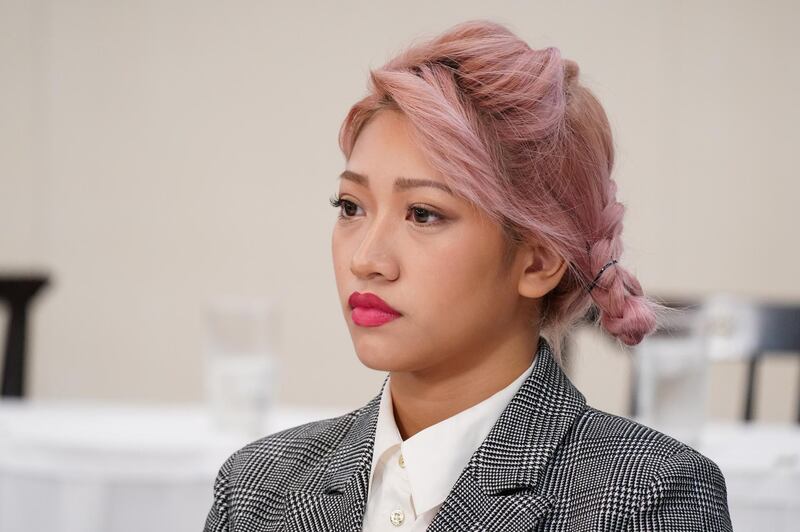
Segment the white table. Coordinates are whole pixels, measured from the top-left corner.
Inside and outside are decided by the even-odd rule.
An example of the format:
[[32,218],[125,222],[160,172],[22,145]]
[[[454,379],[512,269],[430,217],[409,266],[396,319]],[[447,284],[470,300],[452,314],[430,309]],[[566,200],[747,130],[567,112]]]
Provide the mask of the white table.
[[800,426],[754,423],[749,425],[735,424],[711,424],[707,426],[697,447],[701,452],[716,462],[725,476],[734,531],[739,532],[792,532],[800,530]]
[[[257,437],[214,430],[203,406],[135,406],[33,401],[3,398],[0,402],[0,532],[161,532],[197,532],[202,530],[206,515],[211,507],[213,480],[223,461],[234,451]],[[338,409],[279,406],[266,418],[267,434],[305,422],[346,413]]]
[[[203,407],[98,405],[86,403],[31,402],[0,399],[0,532],[142,532],[200,532],[211,503],[213,477],[228,454],[256,438],[214,431]],[[726,478],[731,513],[735,532],[795,531],[800,520],[800,427],[754,424],[750,426],[714,424],[707,426],[697,448],[719,465]],[[306,422],[343,414],[341,409],[278,406],[267,419],[268,433]]]

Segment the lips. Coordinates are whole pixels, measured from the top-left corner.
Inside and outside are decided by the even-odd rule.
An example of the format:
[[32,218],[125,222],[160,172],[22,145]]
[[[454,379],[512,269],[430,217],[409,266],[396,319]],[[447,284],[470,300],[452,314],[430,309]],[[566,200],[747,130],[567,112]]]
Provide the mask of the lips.
[[391,306],[376,295],[371,293],[365,293],[353,292],[349,298],[349,304],[351,308],[360,307],[375,309],[388,313],[400,315],[400,312],[391,307]]
[[351,315],[354,322],[358,325],[370,327],[378,326],[393,320],[401,316],[401,313],[397,311],[376,295],[371,293],[363,293],[353,292],[348,301],[352,311]]

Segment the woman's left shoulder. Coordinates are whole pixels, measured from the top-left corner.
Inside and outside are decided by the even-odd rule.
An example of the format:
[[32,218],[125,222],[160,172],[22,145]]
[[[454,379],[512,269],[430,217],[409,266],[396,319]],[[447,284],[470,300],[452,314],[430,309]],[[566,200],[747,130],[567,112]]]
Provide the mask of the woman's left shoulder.
[[587,444],[592,443],[601,445],[609,450],[614,449],[618,451],[635,451],[642,454],[653,461],[658,462],[678,453],[693,449],[690,446],[662,432],[632,419],[587,406],[582,414],[576,420],[567,436],[567,443]]
[[[665,520],[686,526],[680,530],[726,531],[731,529],[725,481],[722,473],[716,463],[689,445],[646,425],[624,417],[588,407],[574,424],[561,443],[556,462],[570,466],[571,470],[590,472],[588,476],[578,475],[588,480],[583,488],[589,490],[601,487],[627,509],[630,530],[661,530],[657,524]],[[679,530],[673,527],[667,530]]]

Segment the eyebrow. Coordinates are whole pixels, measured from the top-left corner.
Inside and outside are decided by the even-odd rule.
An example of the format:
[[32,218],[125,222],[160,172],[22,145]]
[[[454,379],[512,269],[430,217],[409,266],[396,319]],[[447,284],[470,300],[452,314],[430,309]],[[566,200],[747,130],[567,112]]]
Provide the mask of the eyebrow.
[[[405,177],[398,177],[395,181],[393,187],[393,191],[404,190],[419,187],[430,187],[439,189],[449,194],[453,195],[453,191],[446,185],[440,182],[426,179],[417,179]],[[345,170],[340,174],[339,178],[349,180],[366,187],[369,187],[367,176],[350,170]]]

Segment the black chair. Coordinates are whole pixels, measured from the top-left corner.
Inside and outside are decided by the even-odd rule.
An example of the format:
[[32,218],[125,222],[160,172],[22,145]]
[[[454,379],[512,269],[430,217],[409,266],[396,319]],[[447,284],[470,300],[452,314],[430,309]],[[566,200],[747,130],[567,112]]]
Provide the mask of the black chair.
[[0,298],[6,305],[9,311],[9,321],[7,329],[4,353],[0,375],[0,396],[9,397],[25,397],[25,376],[28,310],[33,299],[49,281],[45,275],[20,275],[14,276],[0,275]]
[[[742,418],[746,423],[753,420],[758,368],[762,360],[768,356],[800,356],[800,305],[785,304],[750,300],[717,294],[702,301],[668,298],[657,298],[660,303],[676,311],[668,316],[664,325],[650,336],[659,338],[670,337],[678,338],[700,333],[706,336],[709,342],[709,357],[714,360],[727,359],[743,359],[747,361],[747,373]],[[631,375],[628,415],[634,418],[637,414],[638,373],[635,367]],[[583,319],[584,324],[592,324],[596,318],[596,309],[591,309]],[[797,411],[796,420],[800,424],[800,377],[799,373]],[[568,338],[563,350],[566,360],[573,347]]]
[[[761,362],[766,356],[793,356],[800,357],[800,305],[744,300],[714,298],[706,304],[707,335],[710,339],[711,356],[716,359],[725,358],[744,358],[747,362],[747,372],[745,400],[741,419],[748,422],[753,420],[754,402],[758,369]],[[800,373],[798,383],[798,395],[796,421],[800,424]],[[745,349],[736,349],[737,344]]]

